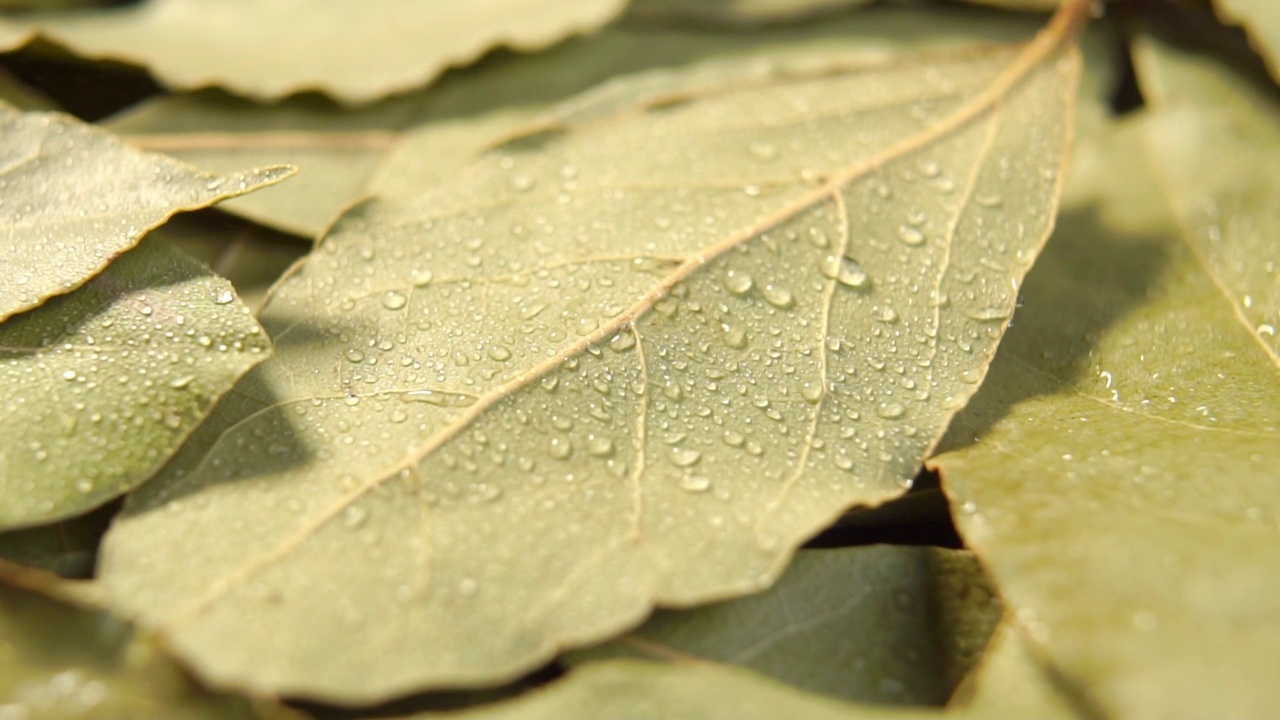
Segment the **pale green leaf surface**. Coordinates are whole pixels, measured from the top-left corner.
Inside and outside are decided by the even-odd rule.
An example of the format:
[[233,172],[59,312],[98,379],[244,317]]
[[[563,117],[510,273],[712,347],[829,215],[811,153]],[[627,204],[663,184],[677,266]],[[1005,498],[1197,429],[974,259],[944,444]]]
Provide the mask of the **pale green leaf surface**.
[[1096,119],[1082,133],[1062,217],[1047,252],[1024,286],[1025,301],[981,391],[954,422],[942,454],[929,463],[940,469],[962,534],[992,573],[1007,607],[1064,680],[1098,716],[1147,718],[1274,718],[1280,714],[1274,680],[1280,673],[1280,575],[1280,475],[1280,371],[1187,244],[1145,165],[1140,127],[1132,124],[1116,129]]
[[[934,8],[926,11],[886,8],[801,29],[723,33],[613,25],[590,38],[572,40],[543,53],[495,58],[478,67],[451,74],[426,91],[390,99],[364,108],[343,110],[314,97],[290,98],[277,105],[263,106],[214,92],[159,97],[113,118],[106,126],[139,146],[163,151],[200,167],[221,170],[288,162],[302,171],[289,182],[224,203],[220,208],[289,232],[316,237],[327,227],[337,212],[365,193],[404,196],[450,180],[458,168],[502,137],[529,124],[557,103],[616,76],[646,71],[652,73],[645,84],[633,79],[612,82],[602,92],[621,87],[625,102],[692,83],[691,73],[705,82],[745,68],[742,58],[753,58],[756,70],[815,56],[828,63],[834,53],[874,56],[909,47],[1020,40],[1035,31],[1035,23]],[[705,66],[694,72],[679,69],[687,65]]]
[[1271,0],[1214,0],[1215,10],[1223,20],[1243,26],[1248,34],[1252,44],[1268,63],[1274,77],[1280,76],[1280,5]]
[[839,11],[867,4],[873,0],[633,0],[628,14],[644,19],[675,20],[689,19],[739,25],[749,25],[800,19]]
[[269,341],[246,307],[237,301],[229,284],[192,260],[147,240],[75,291],[0,324],[0,504],[0,529],[49,522],[81,513],[139,485],[159,469],[219,399],[248,369],[268,356]]
[[288,167],[274,167],[226,176],[202,172],[166,156],[138,151],[125,145],[108,134],[65,115],[40,112],[21,112],[0,102],[0,220],[8,236],[0,248],[0,320],[37,306],[50,297],[71,291],[102,270],[116,256],[134,246],[144,234],[178,211],[198,208],[279,181],[294,171]]
[[634,660],[608,660],[584,664],[545,688],[508,702],[454,713],[423,713],[412,716],[414,720],[643,720],[777,720],[784,717],[811,720],[999,720],[1021,718],[1040,720],[1071,720],[1080,717],[1056,691],[1027,652],[1017,634],[1002,627],[992,639],[991,646],[974,680],[973,696],[966,702],[957,701],[945,710],[848,703],[802,691],[735,666],[709,662],[678,662],[667,664]]
[[691,610],[658,612],[642,626],[622,639],[568,656],[573,664],[619,656],[663,659],[702,660],[742,666],[799,689],[859,702],[902,705],[942,705],[979,659],[1002,613],[974,558],[967,553],[924,547],[873,546],[799,552],[776,585],[763,593]]
[[1267,97],[1217,63],[1151,41],[1140,44],[1139,56],[1143,89],[1153,106],[1146,125],[1149,156],[1163,176],[1161,184],[1182,224],[1188,241],[1234,308],[1237,315],[1280,366],[1280,220],[1280,178],[1275,175],[1280,162],[1280,109],[1272,98]]
[[277,287],[262,315],[278,349],[152,484],[133,496],[105,543],[102,578],[114,605],[161,631],[181,654],[217,682],[357,703],[421,688],[496,683],[530,669],[562,647],[598,641],[640,621],[653,605],[687,605],[756,591],[773,582],[797,545],[853,504],[880,502],[901,492],[949,420],[980,382],[1015,303],[1014,285],[1031,264],[1053,221],[1079,60],[1042,40],[1031,49],[997,48],[828,67],[702,90],[676,105],[627,109],[515,140],[480,157],[447,186],[412,198],[362,204],[340,219],[309,260]]
[[136,639],[130,626],[104,613],[75,607],[27,589],[0,583],[0,717],[28,720],[66,720],[70,718],[93,718],[99,720],[228,720],[289,716],[281,710],[260,713],[245,699],[212,694],[198,688],[171,662],[152,647]]
[[547,47],[567,37],[599,28],[624,9],[625,0],[472,0],[330,0],[309,3],[303,12],[293,0],[149,0],[134,5],[103,10],[59,13],[0,22],[0,42],[25,26],[83,56],[144,64],[165,85],[178,91],[217,86],[260,100],[275,100],[305,90],[319,90],[344,103],[363,103],[428,84],[449,67],[469,64],[498,45],[526,51]]

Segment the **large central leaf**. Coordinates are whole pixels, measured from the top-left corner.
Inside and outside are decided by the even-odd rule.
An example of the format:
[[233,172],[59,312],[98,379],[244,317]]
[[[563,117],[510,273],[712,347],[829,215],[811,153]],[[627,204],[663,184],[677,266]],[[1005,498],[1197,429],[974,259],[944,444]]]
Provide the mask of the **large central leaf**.
[[521,673],[564,646],[591,642],[638,622],[654,604],[683,605],[750,592],[772,583],[797,545],[852,504],[878,502],[899,492],[982,377],[1015,304],[1017,288],[1054,221],[1079,63],[1054,31],[1028,46],[850,64],[833,61],[786,75],[738,74],[637,107],[618,84],[594,108],[575,106],[567,122],[505,142],[464,169],[444,189],[358,206],[338,222],[310,259],[279,286],[261,318],[277,342],[277,356],[254,373],[168,468],[132,499],[106,543],[102,578],[113,603],[165,633],[175,649],[217,682],[363,702],[420,687],[491,683]]

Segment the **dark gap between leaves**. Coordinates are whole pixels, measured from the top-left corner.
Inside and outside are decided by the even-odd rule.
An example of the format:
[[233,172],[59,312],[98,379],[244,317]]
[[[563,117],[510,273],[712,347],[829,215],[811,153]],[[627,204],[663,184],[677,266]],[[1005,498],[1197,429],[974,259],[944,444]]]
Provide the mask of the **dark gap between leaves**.
[[832,548],[878,544],[934,546],[951,549],[961,549],[965,546],[954,525],[947,500],[941,490],[938,474],[923,469],[916,478],[911,490],[902,496],[874,508],[858,507],[848,512],[835,523],[805,544],[804,548]]
[[132,66],[112,61],[92,61],[79,59],[42,40],[38,40],[15,52],[0,56],[0,65],[22,82],[38,91],[67,112],[87,122],[98,121],[161,92],[161,88],[147,72]]
[[1125,25],[1131,36],[1142,30],[1166,42],[1214,57],[1222,62],[1232,71],[1253,85],[1260,92],[1280,103],[1280,88],[1271,77],[1266,61],[1252,46],[1247,35],[1241,27],[1223,24],[1215,15],[1210,3],[1185,0],[1133,0],[1124,13]]

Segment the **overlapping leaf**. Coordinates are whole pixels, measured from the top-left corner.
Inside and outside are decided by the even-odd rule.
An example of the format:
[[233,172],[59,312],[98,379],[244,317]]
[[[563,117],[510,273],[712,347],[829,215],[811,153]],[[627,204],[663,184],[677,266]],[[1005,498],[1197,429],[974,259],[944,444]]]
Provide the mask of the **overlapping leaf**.
[[690,19],[740,25],[746,25],[791,20],[829,13],[866,4],[872,0],[700,0],[692,2],[677,0],[633,0],[631,13],[642,18],[671,19]]
[[223,0],[214,4],[197,0],[148,0],[128,7],[28,16],[0,23],[0,44],[16,44],[38,33],[85,56],[143,64],[169,87],[185,90],[216,86],[261,100],[274,100],[305,90],[320,90],[345,103],[362,103],[425,85],[451,66],[468,64],[498,45],[524,50],[543,48],[572,35],[596,29],[624,9],[625,0],[556,0],[532,3],[521,0],[328,0],[322,4],[311,3],[303,10],[292,0]]
[[[1215,281],[1215,262],[1192,249],[1203,239],[1181,232],[1142,157],[1141,127],[1114,128],[1097,122],[1088,125],[1063,217],[1042,263],[1025,285],[1026,301],[982,391],[957,419],[937,465],[955,505],[961,533],[989,567],[1011,612],[1086,708],[1114,717],[1198,717],[1270,718],[1280,712],[1270,679],[1280,672],[1280,635],[1272,618],[1280,616],[1279,553],[1280,371],[1252,326],[1236,314],[1237,291]],[[1265,203],[1241,202],[1234,211],[1259,217],[1272,211]],[[1172,160],[1196,157],[1197,150],[1166,148]],[[1169,142],[1203,144],[1206,138],[1186,132]],[[1211,188],[1217,172],[1205,165],[1199,171]],[[1200,119],[1236,108],[1202,109]],[[1158,133],[1169,118],[1162,109],[1154,127]]]
[[690,611],[661,611],[637,630],[619,640],[569,657],[573,664],[620,656],[725,663],[749,668],[795,688],[860,702],[902,705],[942,705],[979,658],[1000,618],[1000,608],[972,555],[933,548],[880,546],[801,551],[775,586],[764,593]]
[[1213,0],[1219,15],[1229,22],[1239,23],[1245,27],[1254,46],[1267,61],[1271,68],[1273,77],[1280,77],[1280,6],[1270,0]]
[[277,182],[292,172],[290,167],[274,167],[226,176],[204,173],[165,156],[134,150],[101,131],[60,114],[18,111],[0,102],[0,220],[6,230],[6,241],[0,245],[0,271],[6,280],[0,285],[0,321],[41,304],[48,298],[77,288],[117,256],[135,245],[144,234],[178,211],[202,207]]
[[267,337],[226,282],[192,260],[148,241],[120,258],[78,290],[0,324],[0,497],[0,529],[49,522],[83,512],[139,485],[156,471],[209,411],[213,404],[251,367],[266,358],[270,346]]
[[1010,630],[999,631],[976,678],[972,698],[957,702],[945,710],[894,708],[838,702],[827,697],[805,693],[734,666],[707,662],[676,662],[668,664],[630,660],[610,660],[583,665],[546,688],[509,702],[448,715],[425,713],[413,716],[414,720],[450,717],[459,720],[579,720],[648,720],[652,718],[696,718],[708,720],[774,720],[778,718],[803,718],[817,720],[926,720],[1014,718],[1035,718],[1039,720],[1067,720],[1081,717],[1059,693],[1024,648],[1020,638]]
[[[1270,209],[1280,206],[1280,180],[1274,171],[1280,161],[1280,106],[1216,64],[1151,43],[1141,46],[1143,88],[1154,108],[1147,123],[1149,155],[1164,176],[1163,186],[1192,246],[1241,319],[1280,365],[1280,220]],[[1192,138],[1213,138],[1213,143],[1188,141]]]
[[170,661],[136,638],[129,626],[101,612],[84,610],[7,583],[0,586],[0,717],[36,720],[67,718],[128,718],[132,720],[230,720],[298,717],[282,708],[233,697],[212,694],[198,688]]
[[653,604],[682,605],[750,592],[772,583],[797,545],[853,503],[875,503],[901,491],[949,419],[980,381],[1015,301],[1015,288],[1052,224],[1079,63],[1052,32],[1031,46],[831,66],[684,94],[654,107],[626,108],[512,140],[480,158],[435,192],[357,207],[340,220],[305,265],[278,287],[262,316],[277,343],[277,357],[251,376],[156,480],[134,495],[107,539],[102,572],[112,602],[162,632],[179,652],[215,681],[354,703],[421,687],[500,682],[547,658],[559,647],[598,640],[639,621]]
[[[968,13],[932,7],[927,11],[886,8],[873,14],[834,19],[809,28],[720,34],[622,25],[535,55],[505,57],[448,77],[426,91],[392,99],[361,109],[341,109],[320,99],[299,96],[269,107],[211,92],[159,97],[111,119],[107,126],[139,146],[162,151],[201,167],[226,170],[288,161],[302,170],[290,182],[225,203],[221,208],[286,231],[317,237],[341,210],[366,193],[404,196],[450,180],[456,170],[499,138],[533,122],[557,103],[619,75],[652,71],[650,92],[670,91],[663,81],[665,71],[698,64],[703,80],[724,75],[717,68],[734,59],[725,71],[739,74],[751,68],[740,61],[751,57],[759,67],[800,62],[803,57],[830,57],[831,52],[851,48],[869,56],[927,44],[931,47],[962,42],[1019,40],[1035,30],[1036,23],[988,17],[974,20]],[[639,91],[631,79],[624,86],[630,102]],[[672,82],[691,83],[690,71],[676,74]]]

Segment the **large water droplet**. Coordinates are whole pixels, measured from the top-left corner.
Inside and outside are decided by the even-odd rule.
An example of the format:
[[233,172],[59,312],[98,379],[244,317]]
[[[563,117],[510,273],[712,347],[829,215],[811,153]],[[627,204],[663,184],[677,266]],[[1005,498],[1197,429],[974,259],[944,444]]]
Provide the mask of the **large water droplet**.
[[403,308],[407,305],[408,299],[403,293],[394,290],[385,292],[382,298],[382,303],[384,307],[390,310],[398,310]]
[[702,453],[698,450],[674,448],[669,457],[672,464],[682,468],[690,467],[698,463],[701,458]]
[[828,257],[821,269],[824,276],[834,279],[841,284],[853,288],[861,288],[866,286],[868,282],[868,275],[856,261],[850,258],[832,255]]
[[769,283],[764,286],[761,292],[761,296],[770,304],[776,307],[785,309],[794,306],[794,296],[790,290],[777,284]]
[[910,246],[918,246],[924,243],[925,239],[924,233],[918,228],[905,224],[899,226],[897,234],[901,241]]
[[732,294],[738,296],[744,295],[751,291],[754,286],[754,280],[750,274],[742,271],[730,270],[726,272],[724,280],[724,287]]
[[906,410],[902,404],[895,402],[881,403],[877,409],[877,413],[881,418],[891,420],[900,418],[905,414]]

